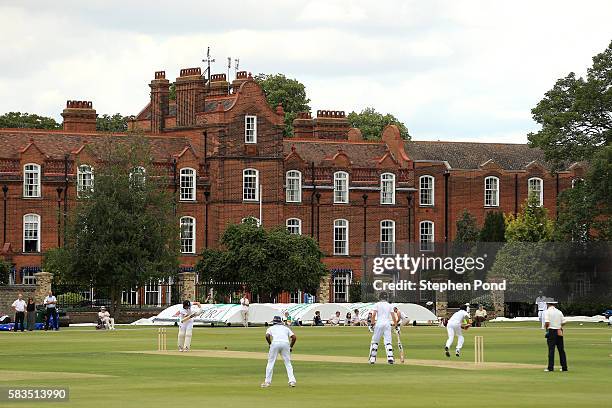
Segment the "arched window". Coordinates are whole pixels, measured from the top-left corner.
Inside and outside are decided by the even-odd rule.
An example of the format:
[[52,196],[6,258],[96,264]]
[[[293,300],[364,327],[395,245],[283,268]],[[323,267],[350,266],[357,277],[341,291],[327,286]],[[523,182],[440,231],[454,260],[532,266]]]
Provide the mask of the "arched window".
[[383,220],[380,224],[380,242],[381,244],[380,249],[381,255],[393,255],[395,252],[395,222],[391,220]]
[[40,252],[41,245],[40,238],[40,216],[37,214],[26,214],[23,218],[23,252],[27,252],[31,253],[36,252]]
[[349,176],[347,172],[342,171],[334,172],[334,203],[348,203],[348,188]]
[[334,221],[334,255],[349,255],[348,229],[349,225],[347,220],[343,219],[338,219]]
[[189,216],[185,216],[180,218],[180,229],[181,249],[181,253],[190,254],[194,254],[196,251],[196,240],[195,236],[196,226],[196,222],[195,218]]
[[380,200],[381,204],[395,204],[395,175],[391,173],[383,173],[381,176],[381,191]]
[[77,170],[77,195],[80,196],[84,193],[90,193],[93,189],[93,180],[94,182],[93,168],[88,165],[80,165]]
[[302,172],[295,170],[291,170],[286,172],[286,202],[293,202],[298,203],[302,201],[301,197],[302,189]]
[[431,221],[421,221],[419,225],[419,229],[420,235],[419,234],[420,250],[423,251],[433,251],[434,247],[434,223]]
[[433,176],[428,175],[424,175],[419,177],[419,200],[420,206],[434,206],[434,196],[435,180]]
[[302,231],[302,224],[300,219],[296,218],[290,218],[286,220],[286,226],[290,234],[292,234],[301,235]]
[[259,174],[258,170],[254,169],[244,169],[243,172],[243,201],[259,201]]
[[539,206],[543,206],[543,180],[540,178],[534,177],[529,179],[528,180],[528,197],[531,197],[532,194],[536,196],[538,198]]
[[36,198],[41,196],[41,169],[40,165],[36,164],[29,163],[24,166],[23,192],[23,196],[27,198]]
[[196,171],[192,168],[182,168],[180,171],[180,201],[194,201],[196,198]]
[[490,176],[485,178],[484,183],[484,205],[487,207],[495,207],[499,206],[499,179],[494,176]]
[[244,218],[242,218],[241,223],[250,223],[258,227],[261,226],[261,222],[260,221],[257,217],[252,216],[248,216]]

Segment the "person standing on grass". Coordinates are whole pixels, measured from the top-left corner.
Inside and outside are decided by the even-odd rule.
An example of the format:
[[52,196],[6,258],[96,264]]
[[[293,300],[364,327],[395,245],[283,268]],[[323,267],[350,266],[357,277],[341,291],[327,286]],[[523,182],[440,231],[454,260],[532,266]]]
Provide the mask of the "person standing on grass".
[[51,323],[51,329],[59,330],[58,329],[56,308],[57,298],[53,295],[51,290],[49,290],[48,295],[44,300],[44,304],[46,309],[46,318],[44,330],[47,331]]
[[296,382],[291,361],[291,351],[297,339],[296,335],[286,326],[282,324],[282,320],[280,316],[274,316],[271,327],[267,329],[265,338],[269,346],[268,362],[266,368],[266,374],[264,382],[260,386],[265,389],[271,385],[274,366],[279,353],[283,359],[287,373],[290,387],[296,387]]
[[15,318],[14,331],[17,332],[21,323],[21,332],[24,332],[24,322],[26,307],[26,303],[23,299],[23,296],[20,292],[17,299],[12,303],[12,307],[15,312]]
[[452,345],[455,336],[457,336],[457,344],[455,353],[456,357],[460,357],[460,351],[464,343],[464,337],[462,333],[463,329],[467,330],[469,327],[469,320],[470,316],[467,310],[467,305],[462,305],[458,311],[454,313],[447,323],[447,330],[448,338],[445,347],[445,355],[450,358],[450,352],[449,350]]
[[379,302],[375,304],[372,313],[373,334],[371,340],[369,360],[369,364],[375,364],[377,356],[378,346],[381,335],[383,338],[388,364],[394,364],[393,348],[392,344],[391,325],[397,327],[398,322],[392,306],[388,301],[388,294],[385,292],[381,292],[379,296]]
[[36,305],[33,298],[29,296],[26,307],[27,317],[27,327],[28,331],[32,331],[35,329],[36,319]]
[[250,302],[249,301],[245,292],[243,295],[241,299],[240,298],[241,311],[241,315],[244,327],[248,327],[249,311]]
[[183,301],[183,307],[179,313],[179,317],[178,348],[179,352],[188,352],[190,348],[194,321],[193,322],[193,317],[200,313],[200,303],[194,301],[193,305],[197,307],[192,307],[192,303],[188,300]]
[[547,299],[547,309],[544,316],[545,327],[547,331],[546,335],[548,348],[548,367],[543,371],[550,372],[554,371],[554,364],[555,346],[558,350],[561,367],[561,371],[568,371],[566,355],[564,348],[564,332],[563,327],[566,323],[563,313],[554,306],[558,303],[551,299]]
[[546,302],[547,298],[543,295],[542,291],[539,291],[539,296],[536,298],[535,303],[537,305],[538,315],[538,320],[540,321],[542,329],[545,329],[545,326],[544,315],[547,308],[547,304]]

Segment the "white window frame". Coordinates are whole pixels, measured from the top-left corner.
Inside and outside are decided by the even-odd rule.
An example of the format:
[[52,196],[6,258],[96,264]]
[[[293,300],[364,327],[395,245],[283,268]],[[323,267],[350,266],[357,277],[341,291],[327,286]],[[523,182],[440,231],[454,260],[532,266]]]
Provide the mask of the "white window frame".
[[[499,178],[495,176],[487,176],[484,180],[484,207],[499,207],[499,203],[500,183]],[[495,184],[495,188],[491,188],[490,183],[492,180]]]
[[190,167],[180,168],[179,177],[180,192],[179,199],[181,201],[196,201],[196,170]]
[[[161,306],[162,300],[162,295],[163,293],[162,288],[161,281],[152,281],[144,287],[144,305]],[[154,297],[154,300],[149,298]]]
[[35,274],[36,272],[35,272],[31,270],[27,271],[23,271],[21,277],[21,284],[28,285],[35,285],[36,283],[36,279]]
[[[245,144],[257,144],[257,115],[245,115]],[[251,121],[252,119],[252,123],[248,123]]]
[[[290,303],[298,304],[302,304],[303,302],[303,295],[302,291],[298,290],[297,292],[290,292]],[[295,301],[292,300],[297,300]]]
[[136,172],[137,172],[139,176],[142,176],[142,184],[143,186],[146,181],[146,168],[142,166],[137,166],[132,169],[132,170],[129,175],[130,183],[133,179]]
[[[423,175],[419,177],[419,205],[425,207],[433,207],[435,203],[435,177],[428,175]],[[430,202],[424,202],[424,195],[426,194],[430,197]],[[422,187],[426,180],[430,185],[427,187]]]
[[338,171],[334,173],[334,204],[347,204],[349,201],[349,174],[344,171]]
[[[36,251],[27,251],[27,253],[40,253],[41,249],[41,219],[40,215],[33,213],[28,213],[23,216],[23,220],[22,247],[22,252],[26,253],[26,235],[26,231],[34,231],[36,234]],[[35,222],[36,224],[36,229],[30,228],[26,229],[26,224],[32,224]],[[34,217],[34,220],[27,220],[28,217]],[[27,239],[29,241],[33,241],[33,239]]]
[[[333,297],[334,303],[344,303],[349,302],[349,290],[351,282],[351,278],[350,273],[346,272],[339,272],[334,275],[333,280]],[[344,295],[340,298],[338,298],[337,295]],[[346,317],[341,315],[341,319]],[[345,290],[336,290],[340,288]]]
[[543,179],[542,179],[538,177],[532,177],[528,179],[528,198],[529,198],[533,190],[531,184],[532,186],[532,182],[537,182],[539,185],[539,206],[543,206],[544,192],[544,186]]
[[389,219],[380,221],[380,255],[395,255],[395,239],[396,233],[395,228],[396,224],[395,221]]
[[[25,163],[23,170],[23,198],[41,198],[41,165],[34,163]],[[32,175],[33,180],[30,184],[29,180],[28,175]],[[27,187],[31,187],[30,189]]]
[[[78,166],[77,171],[77,195],[79,198],[83,192],[89,192],[93,191],[94,180],[93,167],[87,164],[83,164]],[[86,184],[85,179],[86,174],[90,176],[89,182],[90,183]]]
[[[333,255],[345,256],[349,255],[349,224],[348,220],[344,219],[335,219],[333,225]],[[344,240],[342,241],[336,239],[337,234],[336,233],[336,229],[345,231],[344,236]],[[340,252],[341,251],[336,251],[338,250],[340,242],[344,242],[344,250]]]
[[297,170],[290,170],[286,172],[286,181],[285,179],[286,187],[286,202],[291,203],[301,203],[302,199],[302,173]]
[[[259,201],[259,170],[252,168],[248,168],[243,170],[243,201],[251,201],[255,202]],[[254,195],[252,198],[251,193],[250,190],[247,198],[247,176],[250,180],[250,178],[255,177]],[[248,174],[246,173],[254,172],[254,174]],[[252,189],[250,186],[249,189]]]
[[[288,230],[290,234],[302,235],[302,223],[301,219],[297,218],[290,218],[286,220],[286,227]],[[293,229],[297,227],[297,232],[292,232],[292,228]]]
[[[435,225],[433,221],[428,220],[424,220],[419,223],[419,245],[420,251],[426,252],[430,252],[434,250],[435,232]],[[428,234],[423,234],[423,229],[425,225],[429,225],[431,230]]]
[[[181,253],[186,254],[196,254],[196,219],[191,216],[184,216],[180,218],[180,229],[181,249]],[[190,227],[191,238],[184,233],[186,227]],[[191,250],[185,249],[189,245],[191,245]]]
[[380,203],[383,205],[395,205],[395,193],[396,179],[395,174],[391,173],[383,173],[380,178],[381,182]]

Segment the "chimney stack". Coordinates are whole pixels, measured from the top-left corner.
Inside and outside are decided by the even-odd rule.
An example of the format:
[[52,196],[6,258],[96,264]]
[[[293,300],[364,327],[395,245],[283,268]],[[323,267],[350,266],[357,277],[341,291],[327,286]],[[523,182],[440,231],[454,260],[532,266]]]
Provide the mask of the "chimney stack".
[[226,74],[214,74],[210,76],[210,86],[208,96],[224,96],[228,94],[228,88],[229,84],[226,78]]
[[294,137],[302,139],[310,139],[314,138],[314,132],[313,121],[310,112],[299,112],[295,118],[292,123],[293,127]]
[[151,129],[152,133],[161,133],[164,127],[164,118],[168,115],[169,109],[169,91],[170,83],[165,77],[165,71],[159,71],[155,72],[155,79],[152,80],[150,84],[151,92]]
[[195,68],[181,69],[180,73],[180,77],[176,79],[175,85],[176,89],[176,124],[178,127],[185,126],[193,126],[196,122],[196,113],[202,110],[200,106],[202,103],[205,84],[205,81],[201,74],[201,68]]
[[350,128],[349,123],[344,111],[324,110],[317,110],[317,118],[313,119],[314,131],[315,137],[319,139],[344,140],[348,140],[348,135]]
[[242,83],[246,82],[248,78],[247,71],[239,71],[236,73],[236,77],[232,83],[232,89],[233,93],[236,93],[239,89],[242,84]]
[[63,120],[63,128],[65,131],[76,132],[96,132],[96,123],[97,115],[95,109],[93,109],[91,101],[80,101],[68,100],[65,108],[62,114]]

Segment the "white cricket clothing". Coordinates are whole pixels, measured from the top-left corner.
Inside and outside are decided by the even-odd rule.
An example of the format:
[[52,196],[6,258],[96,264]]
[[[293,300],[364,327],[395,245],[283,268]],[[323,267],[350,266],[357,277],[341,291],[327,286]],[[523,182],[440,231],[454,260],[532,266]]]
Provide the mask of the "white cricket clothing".
[[546,300],[548,299],[544,296],[540,296],[536,298],[535,303],[537,305],[538,309],[538,311],[545,311],[547,307]]
[[455,312],[449,320],[447,324],[447,328],[449,326],[460,326],[462,325],[464,320],[469,318],[470,316],[468,312],[463,310],[458,310],[460,311]]
[[272,343],[285,343],[289,344],[289,338],[295,334],[287,326],[283,325],[275,324],[267,329],[266,334],[272,336]]
[[549,326],[550,329],[562,329],[562,324],[566,321],[562,312],[555,307],[551,305],[544,314],[544,319],[546,323],[550,323]]
[[462,333],[462,329],[460,323],[459,325],[455,324],[450,324],[450,320],[447,326],[447,330],[448,338],[446,343],[446,347],[449,348],[451,347],[454,340],[454,336],[456,335],[458,339],[456,349],[459,350],[461,349],[464,343],[464,337]]
[[179,321],[178,323],[180,328],[191,329],[193,328],[194,321],[193,318],[192,318],[185,322],[182,322],[182,318],[183,319],[189,315],[194,313],[198,313],[200,310],[197,306],[193,306],[188,309],[183,308],[180,310],[179,317]]
[[46,308],[55,308],[56,306],[56,297],[52,295],[53,296],[48,296],[44,299],[44,303],[46,306]]
[[392,322],[391,314],[393,313],[393,306],[386,301],[380,301],[374,305],[373,311],[376,311],[376,326],[381,325],[389,326]]
[[[270,346],[266,371],[265,383],[272,383],[273,370],[278,354],[280,354],[283,359],[287,373],[289,383],[295,383],[296,381],[293,371],[293,368],[291,362],[290,346],[289,342],[279,341],[273,341]],[[269,333],[271,329],[276,327],[283,328],[288,330],[286,326],[278,325],[274,325],[266,332]],[[271,335],[276,339],[273,334]]]
[[249,302],[248,298],[241,298],[240,303],[242,307],[243,312],[244,310],[248,311],[249,309],[250,302]]
[[22,299],[17,299],[12,303],[12,307],[14,307],[16,312],[25,312],[26,308],[26,302]]

